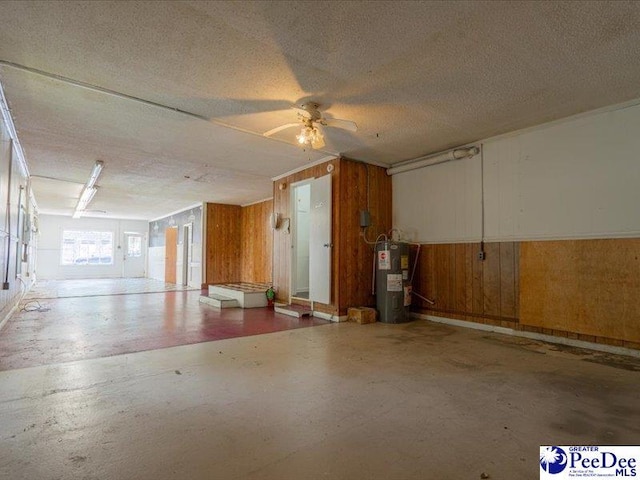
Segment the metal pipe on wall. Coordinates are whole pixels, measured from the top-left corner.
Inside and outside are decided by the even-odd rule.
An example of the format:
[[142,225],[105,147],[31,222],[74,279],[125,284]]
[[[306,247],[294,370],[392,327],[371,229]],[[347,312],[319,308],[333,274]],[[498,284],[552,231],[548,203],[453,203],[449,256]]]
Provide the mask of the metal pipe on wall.
[[12,147],[16,149],[16,154],[20,168],[24,177],[28,178],[30,175],[22,147],[18,138],[6,97],[1,83],[0,84],[0,113],[12,141]]
[[470,158],[480,153],[479,147],[475,146],[458,148],[442,153],[426,157],[422,157],[402,163],[402,164],[395,167],[388,168],[386,172],[389,176],[433,165],[466,158]]
[[9,270],[11,250],[11,244],[12,240],[11,235],[11,193],[12,173],[14,140],[9,138],[9,156],[7,182],[7,195],[6,224],[7,228],[6,233],[6,244],[5,269],[2,290],[9,290]]

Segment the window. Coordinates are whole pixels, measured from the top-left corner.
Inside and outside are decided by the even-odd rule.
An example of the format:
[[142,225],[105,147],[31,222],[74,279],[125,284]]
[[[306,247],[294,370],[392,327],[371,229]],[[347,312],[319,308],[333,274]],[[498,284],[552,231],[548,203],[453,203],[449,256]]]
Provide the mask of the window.
[[140,236],[129,235],[127,238],[127,257],[142,257],[142,237]]
[[113,265],[113,232],[79,231],[63,231],[61,259],[61,265]]

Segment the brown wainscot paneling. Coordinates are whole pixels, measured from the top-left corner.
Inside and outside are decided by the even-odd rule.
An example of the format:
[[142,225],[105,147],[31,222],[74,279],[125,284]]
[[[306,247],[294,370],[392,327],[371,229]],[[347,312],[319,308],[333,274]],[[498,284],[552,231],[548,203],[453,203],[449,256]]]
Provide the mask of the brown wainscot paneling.
[[561,331],[578,333],[578,339],[614,344],[610,339],[622,341],[624,346],[634,348],[632,344],[640,342],[640,238],[620,239],[576,240],[522,242],[520,248],[520,307],[522,324],[550,331]]
[[241,214],[241,281],[252,283],[270,283],[272,279],[272,263],[273,231],[270,224],[270,216],[273,211],[273,200],[267,200],[241,208]]
[[484,244],[485,260],[479,260],[480,243],[444,244],[421,244],[417,268],[414,276],[413,287],[416,292],[435,301],[433,306],[414,296],[413,305],[423,310],[455,318],[462,318],[477,322],[508,326],[512,327],[517,323],[519,315],[517,299],[519,267],[517,242],[500,242]]
[[640,277],[640,238],[626,239],[574,240],[521,242],[498,242],[485,244],[486,260],[478,260],[479,243],[422,245],[413,285],[414,291],[436,301],[432,306],[414,296],[413,305],[419,311],[433,315],[505,327],[521,331],[636,349],[640,349]]

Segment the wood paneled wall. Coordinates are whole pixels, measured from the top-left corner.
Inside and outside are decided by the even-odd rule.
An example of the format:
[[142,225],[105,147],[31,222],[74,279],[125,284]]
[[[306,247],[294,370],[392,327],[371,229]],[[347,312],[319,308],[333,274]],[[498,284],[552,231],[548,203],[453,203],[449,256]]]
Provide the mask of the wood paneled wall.
[[347,308],[355,306],[375,306],[375,297],[371,294],[373,251],[373,247],[365,242],[360,229],[360,211],[369,209],[371,217],[371,225],[366,231],[368,239],[373,242],[380,233],[388,233],[392,227],[392,219],[391,180],[385,169],[363,163],[343,160],[340,169],[340,229],[337,242],[340,253],[337,266],[340,289],[339,305],[341,314],[345,313]]
[[519,244],[515,242],[485,243],[485,260],[479,260],[480,243],[440,244],[421,245],[413,286],[416,292],[436,302],[433,306],[414,296],[413,304],[429,311],[455,315],[455,317],[482,323],[487,321],[512,328],[519,318]]
[[[273,241],[273,282],[277,295],[277,301],[288,303],[290,294],[291,242],[291,235],[286,227],[292,216],[291,195],[291,184],[305,180],[320,177],[328,174],[332,175],[332,240],[335,246],[336,233],[339,229],[339,216],[340,190],[338,180],[340,169],[340,159],[334,159],[293,174],[278,180],[274,182],[274,212],[281,215],[281,227],[274,232]],[[338,249],[334,247],[332,254],[332,302],[325,310],[331,313],[337,312],[338,284],[336,276],[337,255]],[[333,164],[333,171],[329,174],[326,167]]]
[[[286,219],[291,218],[291,184],[309,179],[327,175],[327,167],[330,163],[334,168],[332,172],[332,242],[334,246],[332,253],[332,302],[324,307],[316,304],[316,308],[335,314],[345,314],[348,307],[374,304],[371,294],[371,275],[373,251],[363,240],[359,223],[359,211],[366,209],[368,200],[373,224],[368,230],[369,238],[373,240],[378,233],[390,231],[391,225],[391,179],[386,174],[385,169],[345,159],[335,159],[291,175],[274,182],[274,211]],[[273,275],[278,301],[288,302],[290,293],[291,237],[284,227],[274,233]],[[367,184],[369,192],[367,196]]]
[[640,271],[640,239],[607,239],[522,242],[498,242],[485,244],[486,260],[477,260],[480,243],[442,244],[422,245],[413,285],[415,291],[435,301],[433,306],[414,296],[412,305],[421,311],[432,315],[500,326],[530,332],[631,348],[640,349]]
[[640,343],[640,239],[573,240],[537,242],[521,242],[521,323],[542,328]]
[[238,282],[247,282],[270,283],[272,279],[272,256],[273,234],[269,222],[269,217],[273,210],[273,200],[269,200],[244,207],[210,203],[206,203],[206,284],[212,284]]
[[206,203],[206,280],[207,284],[235,282],[241,281],[241,206]]
[[273,231],[270,225],[270,216],[273,211],[273,199],[241,208],[241,252],[242,252],[240,277],[243,282],[270,283],[272,279],[272,263]]

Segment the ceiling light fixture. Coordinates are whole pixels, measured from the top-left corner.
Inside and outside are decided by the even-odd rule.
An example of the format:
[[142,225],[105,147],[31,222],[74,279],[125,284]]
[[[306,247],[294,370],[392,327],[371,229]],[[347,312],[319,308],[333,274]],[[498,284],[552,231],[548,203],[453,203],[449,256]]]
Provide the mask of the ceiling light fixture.
[[98,160],[94,165],[89,178],[83,189],[75,209],[72,217],[76,219],[80,218],[88,205],[96,194],[97,190],[95,185],[104,165],[103,161]]
[[300,134],[296,136],[298,143],[302,146],[310,146],[314,147],[320,143],[324,143],[324,138],[322,134],[316,126],[306,125],[302,127]]

